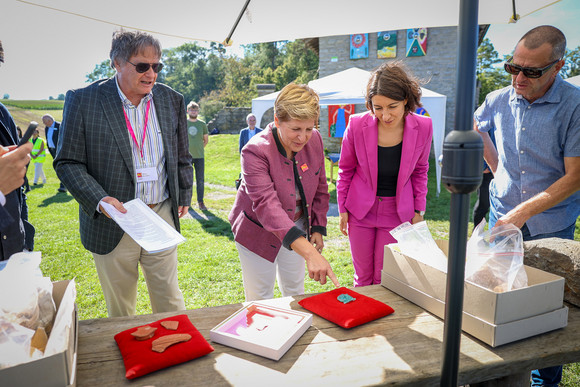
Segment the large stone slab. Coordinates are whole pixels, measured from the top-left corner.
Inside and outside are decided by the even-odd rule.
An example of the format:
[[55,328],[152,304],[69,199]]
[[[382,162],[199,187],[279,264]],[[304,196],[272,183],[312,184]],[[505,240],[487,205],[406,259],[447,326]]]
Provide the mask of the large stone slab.
[[532,241],[528,241],[524,242],[524,264],[561,276],[565,278],[565,289],[564,300],[576,306],[580,306],[580,242],[571,240],[556,238],[549,238]]

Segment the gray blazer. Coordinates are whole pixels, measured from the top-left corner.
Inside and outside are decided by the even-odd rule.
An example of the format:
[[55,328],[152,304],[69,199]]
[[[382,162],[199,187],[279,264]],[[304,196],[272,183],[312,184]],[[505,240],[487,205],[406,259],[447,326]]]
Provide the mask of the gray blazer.
[[[57,150],[54,166],[58,176],[79,204],[80,235],[83,246],[93,253],[102,254],[110,253],[118,244],[124,233],[116,223],[96,210],[99,202],[104,196],[111,196],[124,203],[136,197],[135,167],[132,158],[130,139],[123,112],[122,102],[119,96],[114,78],[98,81],[82,89],[67,91]],[[162,135],[167,168],[169,195],[176,227],[179,232],[178,206],[189,206],[191,202],[193,178],[192,160],[188,148],[188,137],[183,96],[163,84],[156,84],[152,90],[154,104]]]

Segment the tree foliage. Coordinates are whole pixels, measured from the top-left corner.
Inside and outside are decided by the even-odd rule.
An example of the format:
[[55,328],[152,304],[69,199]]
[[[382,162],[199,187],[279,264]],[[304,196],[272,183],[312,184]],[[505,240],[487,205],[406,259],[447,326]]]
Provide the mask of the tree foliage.
[[565,76],[570,77],[580,75],[580,46],[579,46],[572,50],[567,50],[565,57],[566,63],[564,67],[563,66],[563,71],[565,71]]
[[487,94],[493,91],[509,85],[511,81],[510,75],[504,71],[503,67],[496,67],[494,66],[502,61],[490,40],[486,37],[477,49],[477,78],[480,84],[480,89],[479,93],[478,104],[482,104],[484,101]]
[[[224,106],[237,107],[246,107],[251,105],[251,100],[257,96],[256,84],[273,82],[278,90],[291,82],[306,83],[318,77],[318,55],[306,46],[302,40],[269,43],[261,43],[244,46],[244,57],[227,56],[222,45],[213,43],[208,47],[203,47],[195,43],[186,43],[178,47],[163,50],[162,60],[164,67],[158,78],[158,82],[163,82],[184,95],[185,102],[194,101],[200,103],[201,113],[208,121]],[[103,60],[87,77],[87,83],[113,76],[115,72],[109,65],[110,60]]]

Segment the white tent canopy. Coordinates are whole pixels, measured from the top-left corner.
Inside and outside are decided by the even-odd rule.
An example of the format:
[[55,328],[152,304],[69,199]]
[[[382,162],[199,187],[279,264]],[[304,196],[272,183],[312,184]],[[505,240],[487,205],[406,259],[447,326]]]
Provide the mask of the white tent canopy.
[[[309,82],[309,86],[319,93],[321,106],[349,104],[365,104],[366,87],[371,72],[354,67],[352,68]],[[446,96],[427,89],[422,88],[422,94],[421,103],[433,121],[433,141],[436,160],[442,155],[442,151],[445,132]],[[275,92],[252,100],[252,111],[256,117],[259,124],[265,112],[272,107],[279,92]],[[441,167],[436,161],[437,187],[437,193],[440,193]]]
[[576,86],[580,87],[580,75],[572,77],[566,79],[566,81],[567,81],[572,84]]
[[[251,0],[236,24],[247,0],[222,0],[202,1],[177,0],[156,8],[153,13],[147,3],[132,1],[104,0],[96,1],[46,0],[30,0],[21,2],[101,22],[189,40],[202,40],[224,42],[235,26],[231,39],[234,44],[243,44],[324,36],[403,29],[420,26],[427,27],[458,25],[460,0],[415,0],[411,9],[397,1],[378,2],[374,0],[333,0],[329,1],[295,0],[288,2],[268,0]],[[479,2],[478,24],[509,23],[513,16],[514,8],[520,18],[559,0],[486,0]],[[205,16],[196,18],[195,23],[191,23],[192,12],[201,12]]]

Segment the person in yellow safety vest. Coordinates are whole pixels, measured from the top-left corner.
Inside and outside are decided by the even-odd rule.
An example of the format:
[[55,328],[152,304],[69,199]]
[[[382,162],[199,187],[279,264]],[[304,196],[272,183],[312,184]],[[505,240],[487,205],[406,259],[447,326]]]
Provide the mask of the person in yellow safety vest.
[[43,164],[45,160],[46,154],[46,149],[45,140],[38,136],[40,133],[38,129],[36,129],[31,140],[33,144],[33,148],[31,154],[31,162],[35,165],[34,172],[34,178],[33,185],[37,185],[40,180],[42,180],[42,184],[46,184],[46,178],[43,169]]

